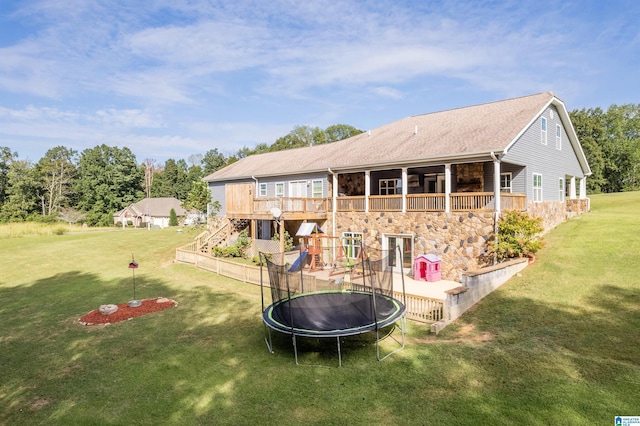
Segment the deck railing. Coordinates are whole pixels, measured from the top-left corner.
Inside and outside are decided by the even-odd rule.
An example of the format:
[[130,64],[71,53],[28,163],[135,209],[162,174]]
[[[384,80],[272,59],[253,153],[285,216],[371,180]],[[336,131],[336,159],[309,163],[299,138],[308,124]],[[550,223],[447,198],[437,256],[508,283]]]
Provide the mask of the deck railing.
[[284,212],[309,213],[327,213],[329,204],[328,199],[324,198],[283,197],[260,197],[258,198],[254,198],[254,213],[270,213],[272,208],[278,208]]
[[[253,200],[253,213],[260,214],[270,214],[272,208],[277,208],[284,212],[321,214],[331,212],[332,208],[331,199],[323,198],[281,197],[260,197]],[[362,212],[366,210],[374,212],[402,212],[403,202],[402,195],[372,195],[367,198],[363,196],[340,196],[336,198],[336,212]],[[494,192],[474,192],[470,193],[450,193],[450,211],[493,211],[495,207]],[[446,197],[444,193],[430,194],[421,193],[419,194],[407,194],[406,199],[406,212],[445,212]],[[501,193],[501,210],[526,210],[526,194]],[[365,208],[368,200],[368,209]]]
[[407,194],[407,211],[445,211],[445,194]]

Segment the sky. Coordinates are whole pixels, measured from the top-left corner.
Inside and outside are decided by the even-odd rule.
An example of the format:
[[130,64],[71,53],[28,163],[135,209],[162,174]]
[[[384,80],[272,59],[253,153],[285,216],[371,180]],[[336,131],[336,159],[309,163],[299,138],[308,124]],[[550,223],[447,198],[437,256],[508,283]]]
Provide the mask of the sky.
[[8,147],[22,159],[36,162],[50,149],[61,145],[79,152],[102,144],[131,149],[138,161],[193,158],[214,148],[229,157],[243,147],[253,148],[260,143],[270,144],[300,125],[324,127],[343,123],[367,131],[404,117],[550,91],[563,100],[568,110],[640,103],[640,2],[636,0],[495,1],[321,0],[143,0],[1,0],[0,5],[0,147]]

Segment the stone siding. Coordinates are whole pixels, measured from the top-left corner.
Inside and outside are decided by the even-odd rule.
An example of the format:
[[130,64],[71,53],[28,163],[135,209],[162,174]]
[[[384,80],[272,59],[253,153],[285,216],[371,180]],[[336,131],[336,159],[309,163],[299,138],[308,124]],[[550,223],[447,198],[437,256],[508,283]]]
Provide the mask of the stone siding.
[[559,225],[561,223],[571,218],[582,214],[589,211],[590,206],[589,199],[572,199],[565,202],[550,201],[544,202],[529,202],[527,213],[533,217],[541,217],[543,220],[542,224],[545,233]]
[[383,234],[396,235],[413,235],[414,256],[421,254],[435,254],[441,258],[442,279],[460,281],[462,273],[478,268],[480,260],[486,251],[488,239],[493,235],[494,229],[493,214],[484,212],[426,213],[371,212],[365,213],[346,212],[336,214],[336,234],[340,235],[344,232],[363,232],[365,244],[375,247],[381,247]]

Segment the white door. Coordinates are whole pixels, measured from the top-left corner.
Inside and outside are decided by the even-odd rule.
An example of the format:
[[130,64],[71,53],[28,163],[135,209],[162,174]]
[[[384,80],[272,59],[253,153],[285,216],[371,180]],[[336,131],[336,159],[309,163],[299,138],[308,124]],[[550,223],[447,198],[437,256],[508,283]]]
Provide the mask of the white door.
[[392,268],[393,272],[402,273],[409,273],[412,267],[413,255],[413,237],[410,235],[383,235],[383,250],[389,250],[389,255],[388,266]]
[[307,198],[307,181],[290,181],[289,184],[289,197],[294,198]]

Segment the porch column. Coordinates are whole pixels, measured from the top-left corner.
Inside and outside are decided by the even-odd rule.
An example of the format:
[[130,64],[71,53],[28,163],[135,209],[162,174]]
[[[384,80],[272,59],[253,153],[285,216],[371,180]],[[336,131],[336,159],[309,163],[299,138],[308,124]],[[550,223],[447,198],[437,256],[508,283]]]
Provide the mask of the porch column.
[[500,162],[498,159],[494,159],[493,163],[494,167],[494,196],[495,212],[500,214],[501,208],[501,199],[500,195],[501,195],[500,189],[501,181],[500,183],[501,177],[501,173]]
[[407,189],[408,181],[408,168],[404,167],[403,169],[402,167],[402,212],[405,213],[407,209],[407,197],[408,187]]
[[451,163],[447,163],[446,165],[445,163],[445,212],[450,212],[450,206],[451,202],[450,198],[451,192]]
[[580,185],[579,198],[582,199],[586,199],[586,181],[587,177],[586,176],[580,179]]
[[570,191],[569,198],[572,199],[576,199],[576,177],[574,176],[572,176],[570,180]]
[[365,212],[366,214],[369,210],[369,206],[370,186],[370,170],[366,170],[365,173]]
[[251,241],[251,250],[252,256],[256,257],[256,245],[255,241],[257,237],[256,233],[257,231],[257,223],[256,219],[251,219],[250,223]]
[[338,185],[338,178],[337,174],[332,172],[332,213],[334,213],[334,221],[335,219],[335,214],[337,210]]
[[285,242],[285,220],[281,217],[279,224],[280,249],[280,252],[282,253],[282,257],[281,261],[283,265],[284,264],[284,260]]

